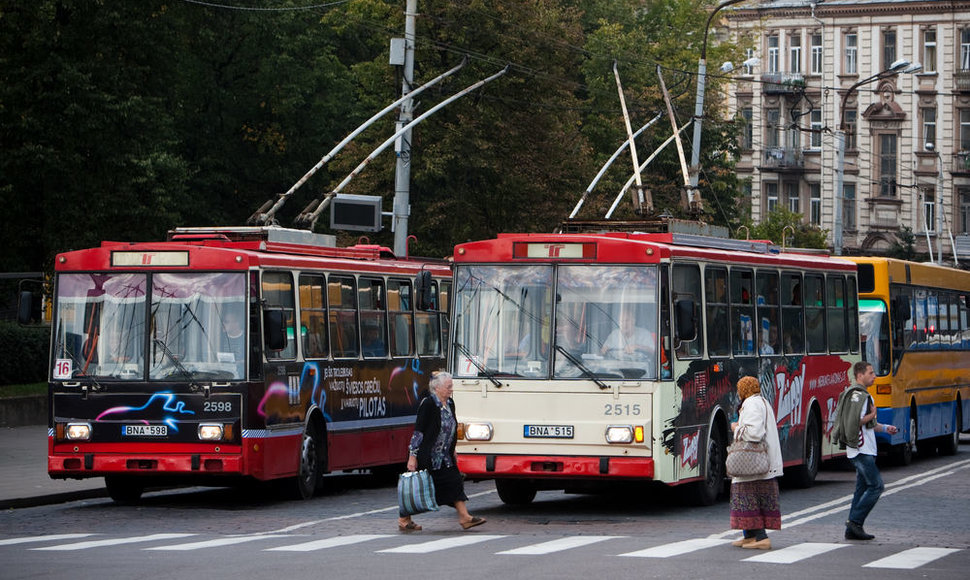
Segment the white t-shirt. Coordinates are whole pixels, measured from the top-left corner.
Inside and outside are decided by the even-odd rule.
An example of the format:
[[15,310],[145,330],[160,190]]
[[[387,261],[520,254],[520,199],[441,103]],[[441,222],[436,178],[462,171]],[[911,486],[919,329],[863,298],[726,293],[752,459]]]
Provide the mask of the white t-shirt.
[[867,402],[862,408],[860,415],[860,425],[858,445],[856,449],[846,446],[846,456],[850,459],[855,457],[860,454],[876,456],[878,452],[874,429],[869,428],[861,423],[861,418],[865,416],[870,410],[870,406],[875,406],[870,395]]

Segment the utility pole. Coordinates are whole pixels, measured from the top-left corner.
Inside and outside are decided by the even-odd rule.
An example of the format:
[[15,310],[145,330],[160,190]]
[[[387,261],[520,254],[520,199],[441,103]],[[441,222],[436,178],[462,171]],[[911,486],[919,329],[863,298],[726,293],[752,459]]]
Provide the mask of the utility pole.
[[938,209],[936,213],[936,253],[939,259],[939,264],[943,264],[942,252],[943,242],[942,242],[944,233],[943,228],[943,213],[944,209],[943,196],[944,179],[943,170],[943,158],[939,151],[936,151],[937,159],[939,164],[938,169],[936,197],[936,204]]
[[[394,253],[399,256],[404,256],[407,252],[408,222],[410,210],[409,194],[411,161],[411,131],[409,128],[399,139],[395,147],[396,155],[395,192],[393,206],[392,229],[394,233]],[[403,70],[402,97],[410,93],[413,82],[415,37],[417,0],[407,0],[405,15],[405,52]],[[409,97],[401,103],[400,114],[397,126],[399,130],[413,120],[413,101]]]

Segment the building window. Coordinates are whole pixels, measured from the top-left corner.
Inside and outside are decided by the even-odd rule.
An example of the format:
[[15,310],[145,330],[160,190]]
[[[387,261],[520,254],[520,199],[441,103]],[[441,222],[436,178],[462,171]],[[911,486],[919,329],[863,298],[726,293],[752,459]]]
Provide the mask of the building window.
[[764,182],[765,190],[767,214],[776,211],[778,206],[778,184],[773,182]]
[[740,145],[741,149],[749,150],[753,149],[753,109],[749,106],[741,108],[740,113],[744,125],[741,132],[741,141]]
[[858,35],[855,33],[850,33],[845,35],[845,63],[844,74],[849,75],[853,75],[858,74]]
[[895,197],[896,193],[897,146],[897,134],[880,134],[877,141],[878,145],[879,171],[878,181],[879,185],[879,196],[884,197]]
[[856,135],[857,109],[852,108],[844,110],[846,150],[856,150]]
[[923,208],[924,228],[926,232],[935,233],[935,191],[931,186],[924,191],[923,202]]
[[822,42],[822,33],[813,33],[811,36],[811,74],[821,75],[823,64],[822,57],[823,53]]
[[780,125],[780,109],[776,108],[771,108],[766,110],[766,146],[770,148],[776,148],[780,146],[779,123]]
[[961,29],[961,47],[960,68],[964,71],[970,71],[970,28]]
[[768,51],[767,49],[768,59],[767,73],[775,73],[779,72],[779,53],[780,47],[778,33],[768,36],[767,41]]
[[896,30],[885,30],[882,32],[883,46],[883,70],[889,69],[896,60]]
[[785,183],[785,189],[786,197],[788,201],[788,209],[793,213],[802,213],[800,203],[798,183]]
[[936,108],[929,107],[921,109],[921,113],[923,128],[923,143],[924,147],[931,145],[935,147],[936,141]]
[[957,196],[960,204],[959,231],[963,233],[970,233],[970,188],[958,188]]
[[749,63],[752,63],[755,56],[755,50],[752,48],[746,48],[745,51],[745,63],[743,66],[743,75],[753,75],[754,69],[754,65]]
[[959,148],[961,152],[966,152],[970,151],[970,109],[962,109],[959,111],[960,121],[960,144]]
[[800,33],[793,33],[788,37],[789,47],[789,72],[794,73],[802,73],[801,53],[802,55],[801,37]]
[[855,184],[843,184],[843,207],[842,216],[844,230],[856,230],[856,209],[855,205],[856,197],[856,188]]
[[932,73],[936,72],[937,49],[936,40],[936,28],[929,28],[923,31],[923,72]]
[[752,198],[753,186],[751,179],[750,178],[745,180],[741,183],[741,191],[743,199],[742,212],[744,218],[751,219],[751,215],[753,202]]
[[821,109],[813,109],[810,114],[810,126],[811,130],[810,137],[810,148],[816,150],[821,149],[822,135],[822,113]]
[[809,183],[810,193],[810,223],[816,226],[821,226],[821,185],[818,183]]

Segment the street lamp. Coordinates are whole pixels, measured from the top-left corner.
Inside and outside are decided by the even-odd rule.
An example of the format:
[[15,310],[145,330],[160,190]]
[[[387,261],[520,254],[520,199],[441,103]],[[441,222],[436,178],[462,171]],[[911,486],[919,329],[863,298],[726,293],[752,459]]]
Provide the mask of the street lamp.
[[[726,0],[714,8],[706,22],[701,55],[698,64],[696,97],[695,104],[692,149],[688,198],[689,206],[693,209],[700,210],[697,192],[699,177],[699,163],[701,136],[701,128],[703,116],[703,105],[706,80],[706,54],[709,28],[714,17],[721,9],[745,0]],[[723,71],[727,63],[721,67]]]
[[833,250],[836,255],[841,255],[843,242],[842,222],[843,218],[842,214],[843,186],[846,141],[845,124],[845,114],[846,104],[850,95],[859,87],[898,74],[915,73],[923,68],[919,63],[911,63],[904,59],[898,59],[887,69],[854,83],[842,96],[840,111],[840,119],[836,134],[838,149],[837,170],[836,174],[837,178],[836,189],[834,193],[835,201],[833,241]]

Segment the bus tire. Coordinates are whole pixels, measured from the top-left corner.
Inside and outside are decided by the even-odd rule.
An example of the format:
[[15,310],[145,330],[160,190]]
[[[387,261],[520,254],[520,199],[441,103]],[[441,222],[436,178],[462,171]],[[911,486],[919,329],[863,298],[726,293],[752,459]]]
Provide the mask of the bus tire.
[[693,505],[704,506],[713,505],[721,495],[724,489],[726,474],[725,463],[726,455],[725,436],[720,421],[715,421],[712,425],[708,439],[706,454],[706,466],[704,479],[689,484],[685,490],[687,501]]
[[909,465],[917,452],[917,429],[918,425],[917,421],[915,408],[911,409],[909,424],[909,434],[908,441],[902,444],[892,447],[892,456],[894,461],[897,465],[904,466]]
[[507,505],[528,505],[533,501],[537,493],[537,488],[533,482],[525,480],[518,480],[500,479],[495,481],[496,488],[500,499]]
[[787,478],[791,485],[798,488],[807,488],[813,486],[819,469],[821,457],[821,431],[819,419],[816,413],[812,411],[806,429],[806,436],[803,463],[793,468]]
[[114,502],[120,505],[130,505],[138,503],[144,491],[145,485],[134,478],[128,476],[118,475],[105,476],[105,483],[108,494]]
[[305,429],[300,448],[298,474],[292,481],[290,485],[292,498],[305,500],[313,497],[323,470],[322,454],[321,454],[323,442],[318,425],[315,421],[309,421]]
[[960,411],[960,400],[956,401],[955,419],[952,433],[941,438],[938,448],[940,455],[954,455],[958,452],[960,434],[962,430],[962,419]]

